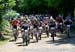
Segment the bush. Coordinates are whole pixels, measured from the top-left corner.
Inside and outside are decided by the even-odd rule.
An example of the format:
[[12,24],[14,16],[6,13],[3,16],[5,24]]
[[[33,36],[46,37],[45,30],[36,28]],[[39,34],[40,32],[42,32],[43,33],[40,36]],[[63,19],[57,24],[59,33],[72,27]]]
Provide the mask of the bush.
[[7,34],[11,32],[10,25],[10,24],[7,20],[3,20],[1,24],[0,25],[0,32],[3,34]]
[[3,18],[7,20],[12,20],[10,19],[15,18],[19,15],[18,14],[17,12],[13,10],[9,10],[6,14],[3,15]]

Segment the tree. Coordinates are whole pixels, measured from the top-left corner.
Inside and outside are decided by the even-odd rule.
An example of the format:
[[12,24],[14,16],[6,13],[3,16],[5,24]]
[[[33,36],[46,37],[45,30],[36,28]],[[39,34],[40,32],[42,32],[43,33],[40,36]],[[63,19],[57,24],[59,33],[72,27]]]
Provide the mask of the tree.
[[9,21],[14,18],[17,18],[18,14],[17,12],[13,10],[9,10],[6,14],[3,15],[3,19],[5,19]]
[[56,13],[54,14],[57,15],[60,13],[63,13],[65,17],[69,12],[73,17],[73,13],[75,4],[75,0],[16,0],[16,6],[12,9],[14,9],[22,13],[43,13],[48,12],[50,14],[54,13],[52,14]]
[[48,0],[48,7],[55,7],[56,8],[60,5],[61,1],[62,0]]
[[33,11],[36,13],[45,13],[45,12],[48,8],[47,9],[47,4],[46,0],[32,0],[31,4],[32,10]]
[[13,9],[20,13],[23,13],[27,11],[28,12],[31,6],[30,5],[31,0],[16,0],[16,5]]
[[74,14],[74,5],[75,1],[73,0],[63,0],[63,8],[65,12],[64,12],[67,16],[69,12],[70,13],[72,17]]
[[18,4],[13,8],[17,10],[18,8],[18,12],[19,11],[23,13],[41,13],[42,11],[42,13],[46,11],[48,9],[47,6],[47,1],[45,0],[20,0],[18,1],[16,0],[16,4]]
[[13,8],[11,7],[15,6],[15,0],[0,0],[0,39],[4,38],[3,37],[2,32],[1,32],[6,24],[2,22],[4,22],[4,21],[2,17],[6,12],[7,10],[8,12],[9,8]]
[[47,0],[48,4],[48,13],[51,15],[55,17],[58,15],[58,8],[59,10],[58,6],[61,4],[61,0]]

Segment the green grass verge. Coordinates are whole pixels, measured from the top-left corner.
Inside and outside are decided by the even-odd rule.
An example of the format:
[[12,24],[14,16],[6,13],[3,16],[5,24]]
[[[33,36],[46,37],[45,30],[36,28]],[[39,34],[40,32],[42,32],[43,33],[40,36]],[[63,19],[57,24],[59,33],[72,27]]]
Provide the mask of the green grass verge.
[[10,38],[10,36],[4,36],[6,37],[2,40],[0,40],[0,46],[4,45],[9,42],[8,41]]
[[7,40],[3,40],[5,41],[0,41],[0,46],[5,44],[9,41]]

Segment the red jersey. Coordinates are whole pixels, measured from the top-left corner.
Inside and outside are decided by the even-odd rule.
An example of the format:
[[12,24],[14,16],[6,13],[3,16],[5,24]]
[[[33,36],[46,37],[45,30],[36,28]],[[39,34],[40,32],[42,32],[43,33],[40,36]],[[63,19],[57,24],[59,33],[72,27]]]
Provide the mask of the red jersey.
[[19,25],[20,21],[19,23],[19,20],[13,20],[12,22],[12,26],[16,26]]
[[63,21],[64,20],[60,17],[56,19],[58,23],[62,23]]

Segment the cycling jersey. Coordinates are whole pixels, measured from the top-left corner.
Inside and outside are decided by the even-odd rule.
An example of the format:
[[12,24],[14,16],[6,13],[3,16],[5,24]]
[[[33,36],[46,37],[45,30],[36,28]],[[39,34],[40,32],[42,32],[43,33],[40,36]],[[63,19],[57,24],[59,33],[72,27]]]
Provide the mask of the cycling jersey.
[[21,28],[25,30],[29,29],[28,28],[28,24],[22,24]]
[[36,28],[38,27],[37,24],[33,24],[33,27]]
[[20,23],[19,20],[16,20],[12,21],[12,26],[16,26]]
[[56,26],[55,22],[50,22],[49,27],[55,27]]
[[62,17],[57,17],[56,21],[59,23],[62,23],[63,21]]
[[64,24],[67,25],[71,25],[73,23],[70,21],[65,21]]
[[11,23],[13,28],[16,29],[17,29],[17,27],[19,24],[20,23],[19,20],[13,20]]

